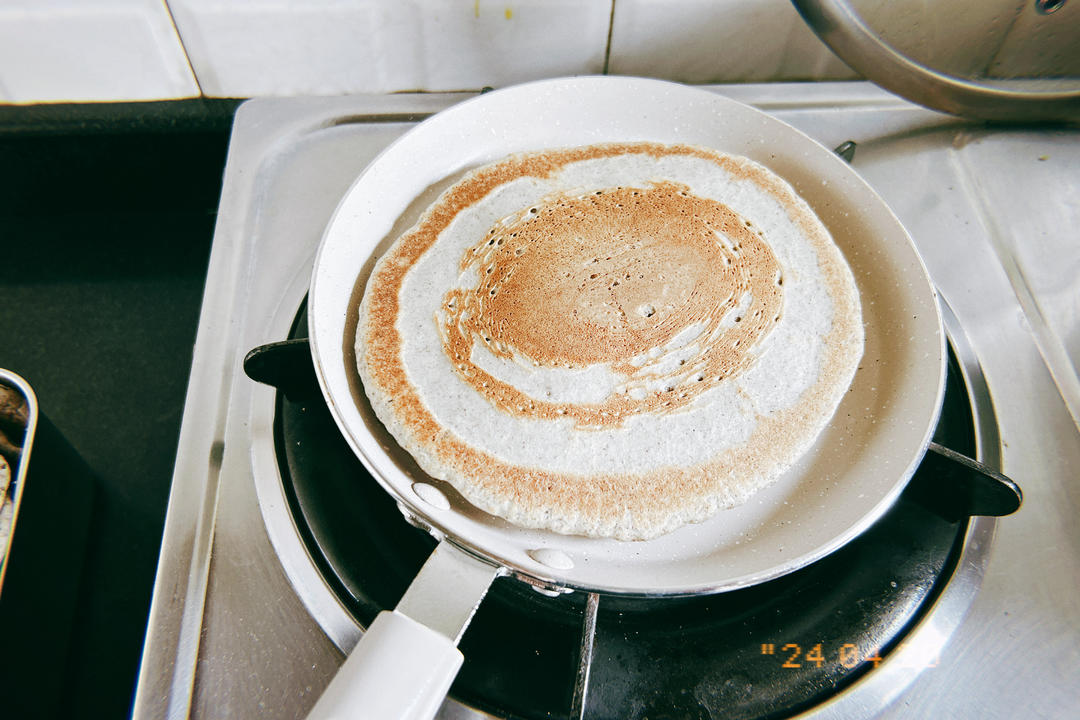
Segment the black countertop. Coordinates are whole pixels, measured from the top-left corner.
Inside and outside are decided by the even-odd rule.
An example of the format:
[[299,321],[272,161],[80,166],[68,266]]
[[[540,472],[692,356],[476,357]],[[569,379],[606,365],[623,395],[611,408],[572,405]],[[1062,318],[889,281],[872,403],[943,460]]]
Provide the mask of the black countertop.
[[[33,669],[33,675],[61,688],[57,717],[121,718],[129,715],[144,637],[232,119],[236,101],[197,101],[110,105],[0,107],[0,367],[21,374],[35,390],[41,411],[89,466],[95,491],[70,634],[52,653],[55,665]],[[23,617],[4,621],[47,627],[53,617]],[[4,690],[30,694],[41,689],[26,686]]]

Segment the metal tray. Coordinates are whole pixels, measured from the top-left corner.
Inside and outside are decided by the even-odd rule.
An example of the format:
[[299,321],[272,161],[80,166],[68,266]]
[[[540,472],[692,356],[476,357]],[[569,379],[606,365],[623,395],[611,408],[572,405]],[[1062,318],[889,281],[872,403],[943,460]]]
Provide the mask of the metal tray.
[[0,708],[1,717],[60,718],[67,675],[67,657],[77,610],[93,506],[95,482],[92,470],[40,409],[38,401],[28,382],[14,373],[0,369],[0,382],[17,390],[27,402],[28,420],[11,488],[12,526],[1,556],[0,577],[0,675],[4,680],[5,693]]
[[26,476],[38,418],[37,398],[30,386],[22,377],[11,371],[0,369],[0,383],[20,394],[27,409],[27,422],[18,446],[21,449],[17,460],[7,460],[10,467],[10,480],[6,487],[0,488],[0,594],[2,594],[24,490],[26,483]]

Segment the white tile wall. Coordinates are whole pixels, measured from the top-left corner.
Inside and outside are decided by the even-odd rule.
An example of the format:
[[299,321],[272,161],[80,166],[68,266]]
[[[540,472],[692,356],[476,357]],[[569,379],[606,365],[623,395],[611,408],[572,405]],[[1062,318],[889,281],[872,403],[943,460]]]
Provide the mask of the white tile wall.
[[411,90],[443,91],[498,86],[558,75],[602,72],[612,0],[309,0],[303,3],[274,0],[170,0],[175,20],[205,94],[214,96],[287,95],[301,93],[325,94]]
[[[692,83],[849,79],[856,76],[811,33],[788,0],[166,0],[45,0],[0,0],[0,102],[100,101],[175,98],[197,96],[242,96],[479,89],[553,76],[601,73],[643,75]],[[886,28],[886,39],[920,59],[958,74],[989,71],[997,76],[1040,75],[1054,70],[1080,76],[1080,0],[1068,1],[1055,15],[1037,15],[1033,0],[890,0],[852,0],[871,25]]]
[[833,55],[805,24],[789,0],[616,0],[613,18],[609,71],[614,74],[642,75],[693,83],[854,78],[855,74]]
[[0,98],[14,103],[84,101],[133,100],[198,96],[199,90],[163,0],[4,0],[0,5]]

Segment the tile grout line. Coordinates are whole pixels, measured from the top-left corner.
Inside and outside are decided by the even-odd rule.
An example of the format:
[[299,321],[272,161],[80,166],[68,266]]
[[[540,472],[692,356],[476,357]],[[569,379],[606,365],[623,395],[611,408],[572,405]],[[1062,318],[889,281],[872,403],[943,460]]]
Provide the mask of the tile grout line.
[[616,0],[611,0],[609,19],[609,24],[603,62],[602,71],[602,75],[608,75],[611,53]]
[[201,86],[201,83],[193,65],[182,34],[179,29],[173,12],[168,0],[161,0],[168,16],[179,44],[183,52],[185,61],[195,84],[199,97],[205,98],[206,96]]

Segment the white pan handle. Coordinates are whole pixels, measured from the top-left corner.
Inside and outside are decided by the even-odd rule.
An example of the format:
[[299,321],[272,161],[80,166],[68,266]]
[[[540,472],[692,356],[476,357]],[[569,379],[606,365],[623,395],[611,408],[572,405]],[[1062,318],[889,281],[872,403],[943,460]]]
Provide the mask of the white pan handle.
[[387,720],[393,718],[404,720],[429,720],[440,706],[463,661],[463,656],[452,640],[396,611],[382,611],[365,633],[357,647],[349,656],[308,716],[308,720]]
[[456,646],[476,608],[500,570],[443,541],[436,548],[408,589],[395,610],[381,612],[370,626],[308,715],[308,720],[430,720],[438,710],[463,661],[463,656]]

